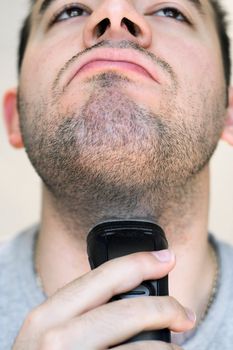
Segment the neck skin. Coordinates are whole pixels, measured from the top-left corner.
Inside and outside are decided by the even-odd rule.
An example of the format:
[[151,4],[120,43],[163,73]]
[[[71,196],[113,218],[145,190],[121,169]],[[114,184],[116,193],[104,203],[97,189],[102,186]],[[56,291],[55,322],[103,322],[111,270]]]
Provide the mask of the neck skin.
[[[170,294],[185,306],[190,308],[196,312],[197,316],[197,323],[204,311],[210,295],[215,274],[216,269],[208,242],[208,216],[209,194],[209,170],[207,166],[198,177],[198,187],[195,196],[184,199],[177,204],[169,206],[169,209],[162,215],[159,223],[163,228],[166,234],[170,248],[175,252],[176,258],[176,265],[169,277],[169,284]],[[86,250],[86,238],[87,232],[79,226],[74,235],[57,213],[50,199],[50,193],[43,188],[42,217],[40,230],[36,249],[35,262],[46,293],[49,297],[58,289],[64,286],[73,280],[90,271]],[[185,203],[186,215],[178,215],[182,212],[182,203]]]

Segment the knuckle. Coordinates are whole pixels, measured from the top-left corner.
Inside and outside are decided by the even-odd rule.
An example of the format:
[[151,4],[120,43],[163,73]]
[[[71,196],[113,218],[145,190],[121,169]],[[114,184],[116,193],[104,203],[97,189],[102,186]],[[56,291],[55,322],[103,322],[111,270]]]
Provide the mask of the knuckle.
[[119,309],[123,310],[123,311],[127,317],[131,317],[133,318],[137,315],[138,311],[136,306],[137,302],[136,298],[135,300],[126,298],[127,299],[123,299],[117,302],[120,307]]
[[150,298],[146,298],[140,297],[142,298],[128,298],[118,301],[115,307],[117,307],[117,313],[124,317],[124,323],[127,319],[127,323],[131,323],[132,322],[136,324],[140,327],[141,327],[143,323],[143,328],[147,328],[151,325],[153,317],[152,314],[152,305]]
[[140,305],[142,310],[139,311],[142,312],[145,314],[145,319],[151,320],[151,315],[153,320],[155,315],[156,316],[159,312],[159,314],[164,312],[164,307],[163,303],[160,302],[158,298],[142,297],[140,298],[142,302]]
[[149,254],[145,252],[141,252],[139,253],[131,254],[130,258],[131,258],[134,265],[135,269],[141,269],[142,267],[143,266],[147,264],[148,262],[148,258],[149,260],[149,264],[151,261]]
[[133,319],[138,318],[138,315],[140,315],[140,319],[146,329],[152,328],[154,324],[160,322],[166,323],[167,325],[176,320],[180,318],[180,315],[183,315],[183,310],[181,306],[177,300],[172,297],[141,297],[139,298],[134,298],[124,299],[118,302],[125,314],[129,319]]
[[127,264],[130,270],[130,273],[133,275],[137,276],[138,280],[142,281],[146,276],[148,272],[151,268],[151,260],[149,254],[144,252],[139,252],[141,253],[135,253],[127,256],[126,258],[128,259]]
[[40,341],[40,350],[60,350],[65,348],[63,342],[62,334],[55,329],[50,329],[43,335]]
[[156,320],[161,319],[161,316],[166,314],[167,312],[167,308],[165,299],[162,297],[141,297],[138,301],[140,309],[139,312],[144,315],[143,316],[144,321],[149,325],[154,323],[155,321]]
[[156,317],[159,313],[159,315],[165,314],[167,306],[166,305],[166,300],[164,298],[156,297],[154,299],[155,302],[153,304],[153,312],[155,312]]
[[177,300],[172,297],[157,297],[151,298],[146,297],[144,298],[140,298],[141,300],[139,313],[143,315],[143,318],[146,325],[150,328],[154,323],[161,322],[168,325],[169,324],[177,318],[179,313],[181,309],[180,305]]
[[154,322],[155,317],[158,317],[158,313],[161,313],[157,310],[160,309],[160,305],[155,305],[152,298],[144,297],[140,297],[142,298],[133,298],[125,299],[121,300],[122,309],[125,315],[127,315],[127,318],[133,320],[137,319],[139,323],[143,322],[144,326],[146,329],[151,327],[151,326]]
[[23,327],[25,329],[32,329],[36,328],[36,329],[40,326],[42,318],[41,313],[41,311],[39,307],[37,307],[29,313],[24,322]]
[[169,298],[168,296],[169,304],[170,308],[174,311],[172,312],[175,312],[175,314],[180,313],[181,309],[181,305],[179,303],[175,298],[170,296]]
[[138,275],[139,276],[143,277],[143,271],[148,268],[151,264],[151,260],[149,254],[145,252],[138,252],[140,253],[135,253],[108,261],[101,265],[97,268],[94,270],[96,275],[100,275],[104,276],[108,275],[112,275],[113,267],[116,269],[123,269],[121,268],[127,269],[129,273],[133,274],[133,273]]

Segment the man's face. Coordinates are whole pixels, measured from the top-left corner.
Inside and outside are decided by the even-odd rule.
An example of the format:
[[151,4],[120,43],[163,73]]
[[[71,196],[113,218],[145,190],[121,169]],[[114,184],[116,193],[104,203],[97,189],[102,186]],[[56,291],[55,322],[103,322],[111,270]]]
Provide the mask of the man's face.
[[21,123],[26,148],[32,162],[44,181],[55,196],[75,206],[77,200],[86,198],[88,209],[93,198],[98,198],[95,204],[110,207],[113,202],[124,208],[126,201],[128,210],[134,197],[133,206],[137,208],[137,200],[149,192],[155,191],[161,201],[164,194],[173,188],[182,187],[206,165],[215,148],[223,127],[226,101],[224,76],[219,42],[214,22],[214,14],[208,1],[175,0],[171,2],[152,0],[83,0],[77,3],[66,0],[44,1],[38,0],[34,6],[32,20],[32,28],[21,71],[19,100]]

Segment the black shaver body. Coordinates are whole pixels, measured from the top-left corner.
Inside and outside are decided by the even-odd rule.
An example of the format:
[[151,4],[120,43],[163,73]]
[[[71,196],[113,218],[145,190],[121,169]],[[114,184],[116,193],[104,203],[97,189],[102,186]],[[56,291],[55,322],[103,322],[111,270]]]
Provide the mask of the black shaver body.
[[[94,227],[87,236],[87,252],[91,268],[94,269],[106,261],[132,253],[144,251],[154,251],[168,248],[168,244],[164,233],[161,227],[151,222],[135,220],[129,220],[125,221],[112,221],[104,222]],[[128,298],[147,296],[164,296],[169,294],[168,287],[168,276],[157,280],[149,280],[144,282],[133,290],[113,297],[110,301]],[[166,329],[161,330],[145,331],[128,340],[126,343],[130,342],[148,340],[158,340],[166,342],[171,342],[170,330]]]

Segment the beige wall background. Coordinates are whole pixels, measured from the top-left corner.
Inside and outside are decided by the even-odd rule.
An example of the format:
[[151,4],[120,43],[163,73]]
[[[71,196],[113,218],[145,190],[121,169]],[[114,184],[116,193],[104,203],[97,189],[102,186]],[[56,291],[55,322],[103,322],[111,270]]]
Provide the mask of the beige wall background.
[[[0,126],[0,238],[5,238],[15,234],[20,230],[29,225],[39,220],[40,210],[40,181],[30,164],[23,150],[18,151],[11,148],[8,144],[1,111]],[[233,243],[233,149],[225,144],[220,142],[219,146],[215,154],[211,163],[212,178],[211,183],[211,197],[209,229],[225,240]],[[28,0],[9,0],[5,1],[1,0],[0,23],[0,96],[3,96],[4,91],[9,87],[13,86],[17,83],[16,72],[16,52],[18,33],[21,23],[23,17],[26,12]],[[233,24],[233,4],[232,0],[223,1],[230,14],[229,21]],[[230,34],[233,39],[233,28],[232,24]]]

